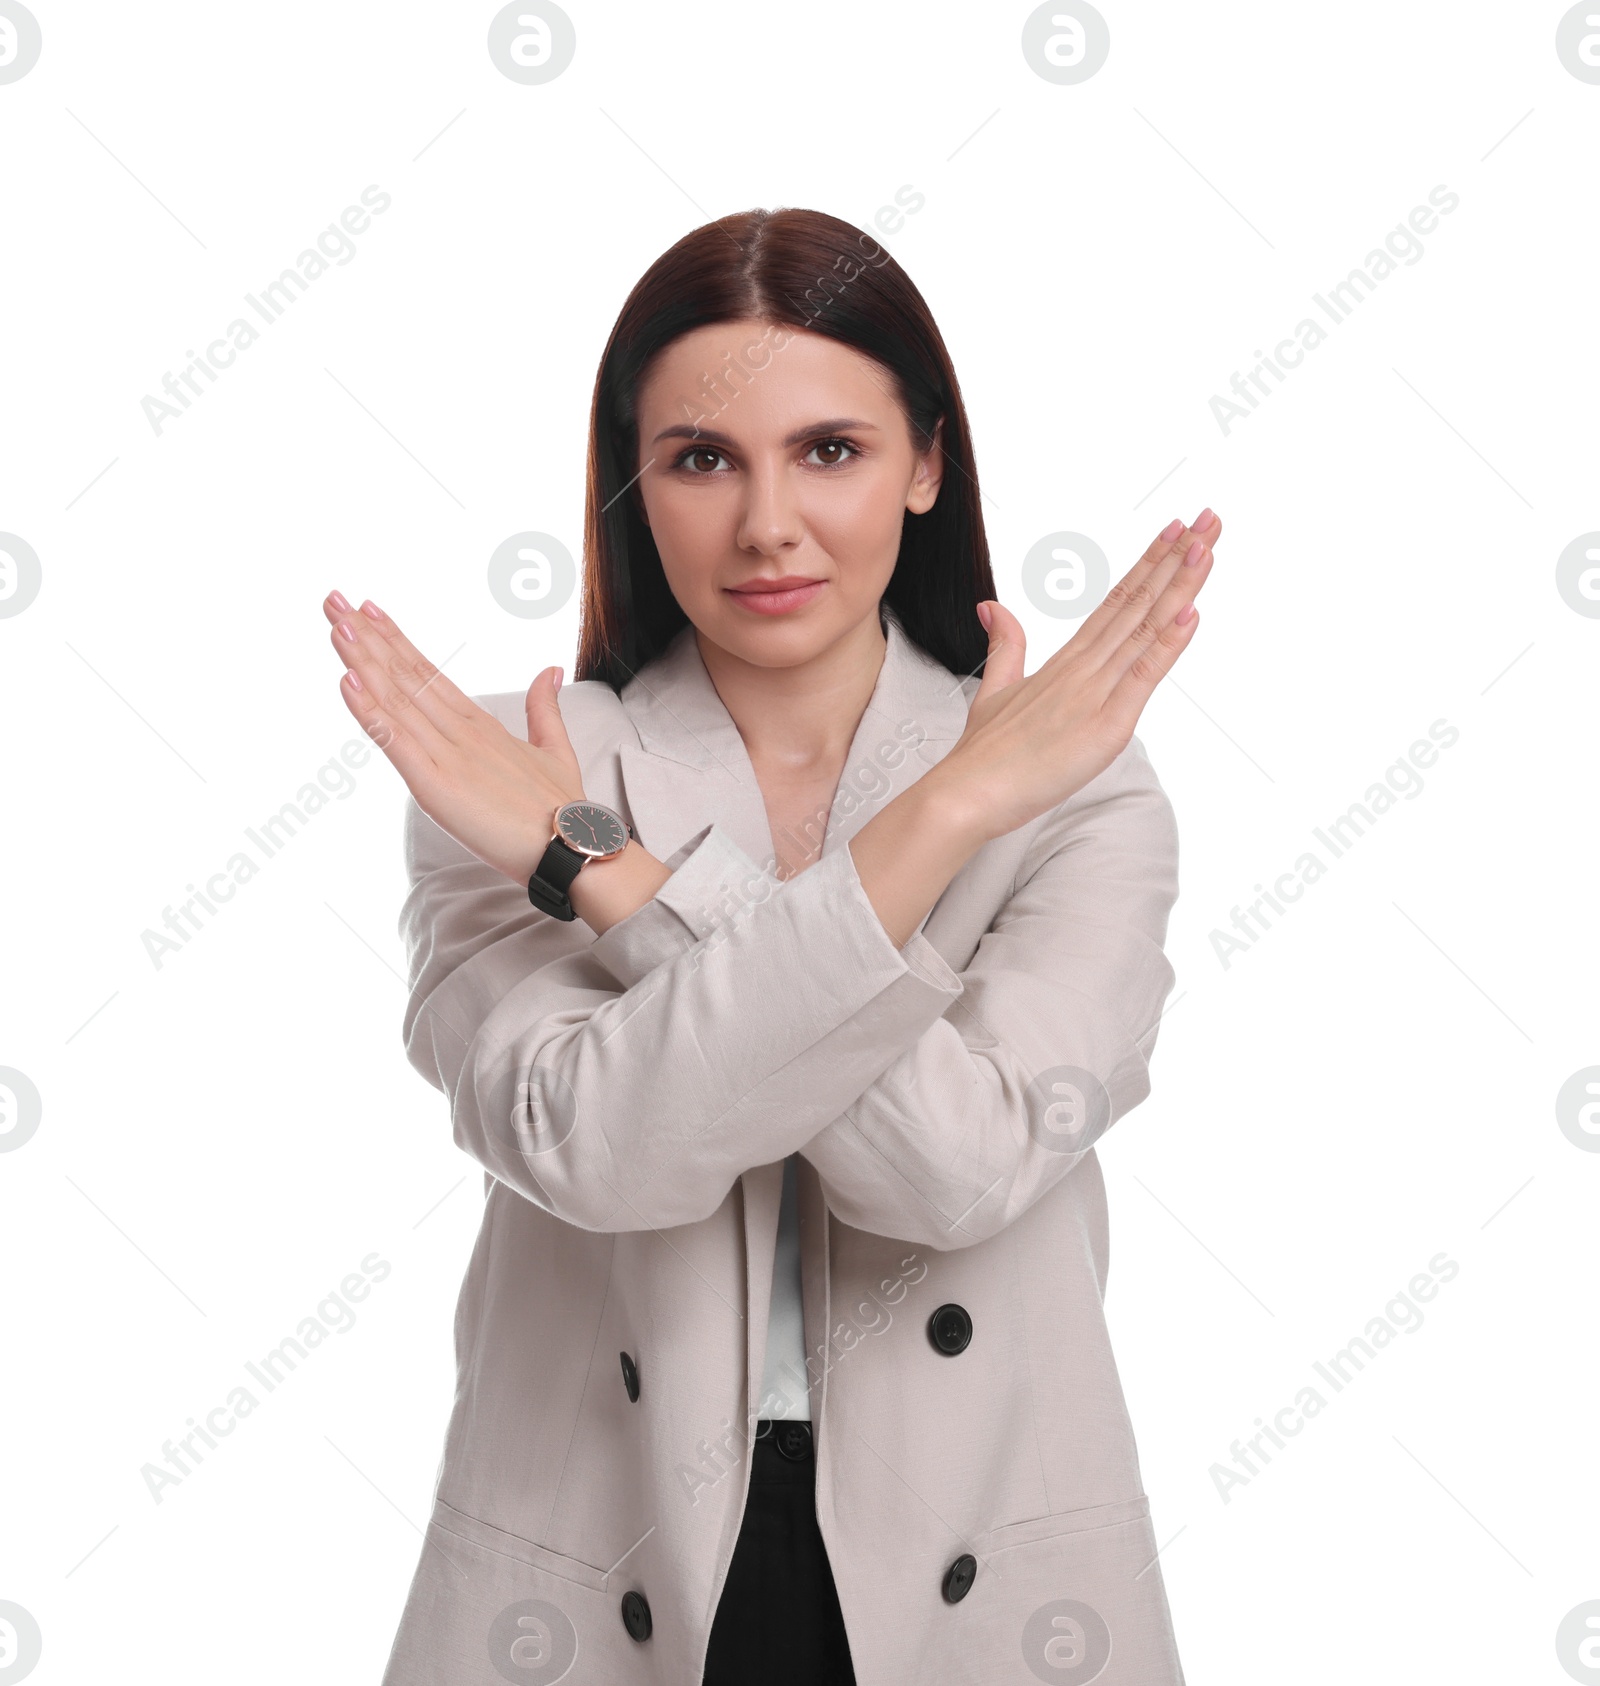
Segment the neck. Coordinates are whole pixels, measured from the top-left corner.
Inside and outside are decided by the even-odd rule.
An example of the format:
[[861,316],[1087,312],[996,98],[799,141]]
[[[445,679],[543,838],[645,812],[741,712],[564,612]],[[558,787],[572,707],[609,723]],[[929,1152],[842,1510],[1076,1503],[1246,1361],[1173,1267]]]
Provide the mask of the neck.
[[738,729],[754,767],[797,776],[841,767],[878,680],[888,645],[876,611],[807,661],[786,666],[764,666],[752,663],[710,642],[696,629],[694,634],[701,658],[723,704]]

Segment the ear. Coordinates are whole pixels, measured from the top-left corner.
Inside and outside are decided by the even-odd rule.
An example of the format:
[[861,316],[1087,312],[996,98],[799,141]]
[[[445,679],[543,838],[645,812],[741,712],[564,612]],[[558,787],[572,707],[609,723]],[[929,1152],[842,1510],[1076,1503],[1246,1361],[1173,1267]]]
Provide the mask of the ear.
[[943,436],[943,416],[936,423],[933,441],[928,450],[918,461],[913,481],[907,495],[906,506],[911,513],[921,514],[932,508],[941,485],[944,471]]

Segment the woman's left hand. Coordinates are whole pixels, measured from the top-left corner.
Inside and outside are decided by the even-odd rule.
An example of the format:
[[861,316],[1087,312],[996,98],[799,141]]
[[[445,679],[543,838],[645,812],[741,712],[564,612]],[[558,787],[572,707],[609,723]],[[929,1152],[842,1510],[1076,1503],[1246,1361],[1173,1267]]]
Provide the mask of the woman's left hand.
[[352,715],[398,770],[422,811],[477,857],[515,881],[526,886],[552,836],[555,809],[584,796],[582,770],[566,732],[558,703],[559,669],[547,667],[532,683],[525,698],[529,741],[521,741],[421,655],[392,620],[368,600],[356,611],[335,591],[323,603],[333,647],[347,666],[340,691]]

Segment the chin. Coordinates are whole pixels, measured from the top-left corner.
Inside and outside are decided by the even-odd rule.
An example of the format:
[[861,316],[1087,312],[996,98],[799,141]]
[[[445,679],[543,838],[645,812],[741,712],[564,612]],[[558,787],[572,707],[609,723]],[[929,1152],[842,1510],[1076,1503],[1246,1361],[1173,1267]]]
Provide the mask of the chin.
[[723,627],[724,636],[713,635],[714,641],[731,654],[754,666],[787,667],[808,661],[828,647],[834,636],[828,628],[775,625],[770,627]]

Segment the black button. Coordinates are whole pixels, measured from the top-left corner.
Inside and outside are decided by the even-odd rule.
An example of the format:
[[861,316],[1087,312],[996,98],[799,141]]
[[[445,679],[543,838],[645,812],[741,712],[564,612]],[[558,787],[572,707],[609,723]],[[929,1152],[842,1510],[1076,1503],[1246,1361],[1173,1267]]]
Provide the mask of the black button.
[[621,1603],[623,1621],[628,1632],[634,1640],[642,1642],[650,1637],[652,1630],[652,1619],[648,1602],[642,1593],[631,1590],[624,1594]]
[[931,1315],[928,1324],[929,1338],[935,1348],[946,1355],[956,1355],[965,1350],[971,1339],[973,1330],[972,1321],[964,1307],[954,1302],[939,1306]]
[[946,1601],[953,1604],[964,1598],[972,1586],[976,1571],[976,1559],[970,1554],[962,1554],[954,1560],[946,1572],[942,1587],[943,1595]]
[[637,1368],[631,1356],[625,1351],[620,1354],[621,1367],[629,1400],[635,1402],[639,1399],[640,1387]]
[[810,1456],[812,1449],[812,1431],[809,1421],[801,1419],[780,1420],[773,1434],[779,1453],[792,1461],[801,1461]]

